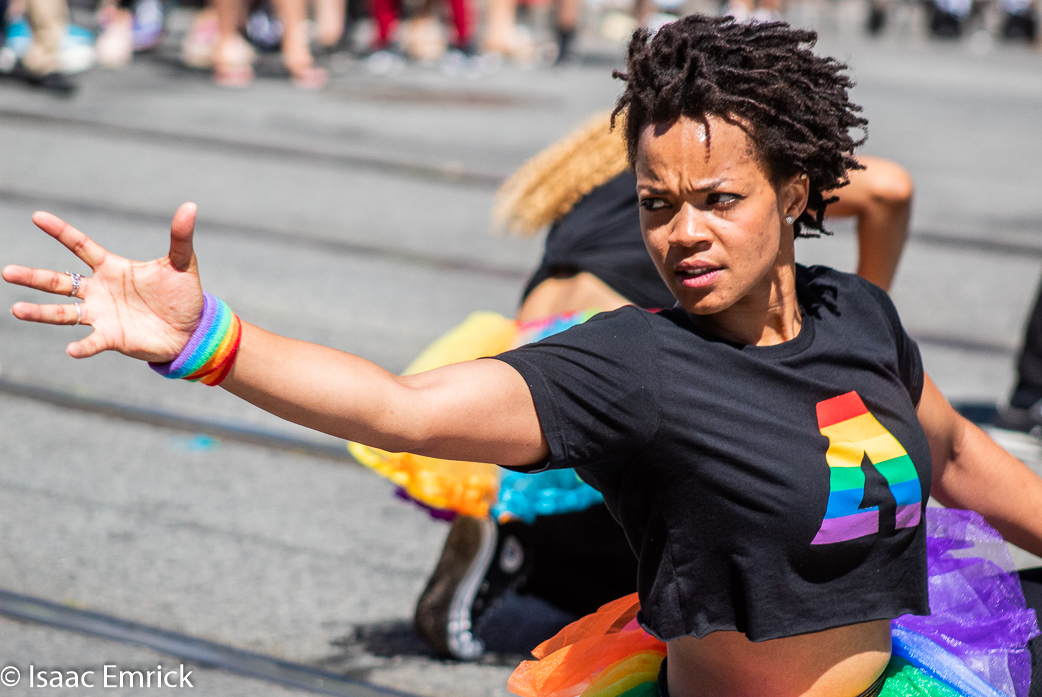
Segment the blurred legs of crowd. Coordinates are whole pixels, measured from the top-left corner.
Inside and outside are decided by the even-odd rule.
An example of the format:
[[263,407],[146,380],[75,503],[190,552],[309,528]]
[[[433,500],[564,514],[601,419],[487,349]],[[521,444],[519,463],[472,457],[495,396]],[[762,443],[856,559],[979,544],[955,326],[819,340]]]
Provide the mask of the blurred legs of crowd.
[[[0,73],[55,92],[69,95],[76,85],[70,76],[96,63],[113,69],[128,65],[135,52],[153,49],[162,43],[167,19],[176,2],[197,12],[182,44],[182,58],[188,66],[211,70],[216,84],[238,88],[251,84],[258,52],[278,51],[288,77],[300,88],[320,89],[328,82],[328,71],[316,65],[314,55],[349,48],[366,61],[371,73],[392,73],[410,60],[428,63],[440,61],[445,67],[494,66],[506,59],[528,65],[540,60],[564,64],[575,56],[576,38],[585,20],[595,19],[602,37],[624,41],[638,24],[653,28],[691,11],[713,10],[716,0],[519,0],[412,0],[96,0],[96,33],[69,23],[68,0],[0,0]],[[1038,0],[867,0],[866,31],[873,36],[887,31],[888,18],[902,7],[924,6],[927,32],[938,38],[954,38],[974,30],[977,37],[990,22],[991,31],[1006,40],[1036,41]],[[785,0],[719,0],[719,11],[742,21],[772,21],[783,17]],[[526,24],[518,20],[521,13],[549,15],[553,41],[539,44]],[[366,16],[372,19],[371,37],[351,46],[352,23]],[[445,14],[452,31],[447,31],[440,15]]]
[[[1022,41],[1033,44],[1038,38],[1038,0],[868,0],[869,9],[866,21],[866,31],[871,35],[882,34],[886,30],[889,18],[901,5],[910,6],[921,3],[925,13],[926,28],[930,35],[939,39],[957,39],[967,34],[972,34],[988,43],[994,34],[1005,41]],[[996,24],[993,28],[988,24]]]

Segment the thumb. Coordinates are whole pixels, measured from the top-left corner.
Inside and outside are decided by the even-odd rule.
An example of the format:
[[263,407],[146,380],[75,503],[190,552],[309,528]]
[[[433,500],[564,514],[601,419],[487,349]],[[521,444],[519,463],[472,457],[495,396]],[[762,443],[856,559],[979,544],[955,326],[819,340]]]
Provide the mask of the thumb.
[[69,344],[66,350],[71,357],[79,359],[91,357],[108,349],[106,343],[99,332],[96,330],[83,339]]
[[189,202],[181,205],[174,215],[171,226],[171,236],[169,258],[173,267],[179,271],[186,271],[191,267],[194,256],[193,244],[192,242],[197,208],[196,204]]

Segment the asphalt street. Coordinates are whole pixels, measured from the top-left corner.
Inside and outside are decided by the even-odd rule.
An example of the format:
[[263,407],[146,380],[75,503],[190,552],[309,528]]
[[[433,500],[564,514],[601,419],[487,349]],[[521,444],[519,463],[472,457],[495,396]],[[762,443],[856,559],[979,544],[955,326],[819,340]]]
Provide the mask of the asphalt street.
[[[610,69],[620,66],[622,47],[598,45],[582,62],[558,69],[506,68],[472,80],[415,65],[392,77],[375,77],[347,57],[333,56],[331,88],[319,93],[300,92],[273,71],[245,90],[221,90],[200,73],[178,67],[171,46],[120,71],[93,70],[74,99],[63,100],[0,81],[0,262],[85,272],[83,265],[32,225],[29,215],[39,208],[56,213],[120,255],[144,259],[164,253],[170,216],[183,200],[200,204],[196,242],[205,288],[228,302],[244,319],[280,333],[357,353],[398,372],[428,343],[477,309],[513,314],[526,275],[539,257],[541,240],[490,235],[489,212],[497,181],[592,113],[609,108],[620,88]],[[447,527],[392,495],[391,485],[343,456],[339,441],[277,420],[217,389],[160,379],[143,365],[109,354],[78,363],[63,348],[88,330],[27,325],[0,311],[0,589],[272,656],[415,695],[506,696],[505,680],[522,653],[568,617],[531,599],[512,599],[488,620],[493,653],[476,665],[433,658],[410,628],[413,603],[435,561]],[[982,53],[966,41],[938,44],[922,38],[913,9],[897,14],[891,33],[874,42],[859,36],[857,4],[794,7],[790,17],[822,28],[818,50],[849,62],[871,128],[864,152],[898,160],[917,180],[912,235],[892,293],[907,328],[920,343],[927,371],[953,402],[995,404],[1009,393],[1017,347],[1042,271],[1042,54],[1028,47],[997,45]],[[180,663],[165,652],[0,618],[0,667],[99,670],[106,664],[143,670]],[[223,696],[305,693],[188,661],[197,694]],[[849,221],[836,221],[834,237],[798,242],[800,260],[852,269],[855,246]],[[281,448],[174,428],[179,420],[270,435]],[[1022,439],[1009,445],[1041,472],[1042,454],[1034,441]],[[4,284],[0,306],[39,296]],[[99,414],[101,403],[118,405],[137,422]],[[0,696],[36,694],[25,681]],[[82,688],[50,689],[53,694],[93,694]],[[140,694],[141,688],[114,689],[111,694]],[[1021,566],[1035,561],[1018,551]]]

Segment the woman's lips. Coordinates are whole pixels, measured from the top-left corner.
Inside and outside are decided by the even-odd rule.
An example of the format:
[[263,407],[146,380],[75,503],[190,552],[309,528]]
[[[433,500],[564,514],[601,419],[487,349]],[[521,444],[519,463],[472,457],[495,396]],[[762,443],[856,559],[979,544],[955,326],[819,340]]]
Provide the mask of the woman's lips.
[[676,278],[683,287],[690,288],[701,288],[712,284],[719,276],[722,270],[720,267],[708,267],[689,268],[677,269],[675,273]]

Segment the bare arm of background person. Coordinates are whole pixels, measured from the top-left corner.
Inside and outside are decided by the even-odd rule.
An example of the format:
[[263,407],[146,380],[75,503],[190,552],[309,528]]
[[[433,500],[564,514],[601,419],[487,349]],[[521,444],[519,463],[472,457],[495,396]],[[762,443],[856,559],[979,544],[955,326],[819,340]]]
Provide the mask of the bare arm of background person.
[[839,201],[829,205],[826,212],[829,217],[841,217],[856,216],[859,251],[857,274],[886,290],[890,288],[907,238],[914,184],[908,172],[895,162],[873,156],[857,156],[866,169],[849,171],[850,184],[826,195],[839,195]]
[[945,506],[973,510],[979,513],[1009,541],[1037,555],[1042,555],[1042,480],[1025,465],[1001,448],[979,428],[957,413],[944,398],[932,380],[927,376],[917,412],[921,424],[927,436],[933,463],[932,495]]
[[[442,458],[515,465],[531,464],[547,457],[548,450],[527,384],[516,370],[497,360],[481,360],[449,366],[418,375],[399,377],[355,355],[275,335],[244,322],[241,345],[234,367],[221,387],[280,417],[335,436],[396,452],[405,451]],[[136,262],[114,255],[53,215],[39,212],[32,217],[36,225],[67,247],[94,270],[91,278],[84,278],[80,289],[82,321],[95,329],[89,336],[68,346],[70,356],[83,359],[110,349],[141,360],[169,362],[185,347],[201,315],[203,299],[192,243],[196,206],[184,203],[173,218],[169,255],[150,262]],[[65,273],[7,265],[1,275],[8,282],[68,297],[73,282]],[[21,302],[11,308],[17,319],[51,324],[74,325],[78,312],[73,304],[43,305]]]

